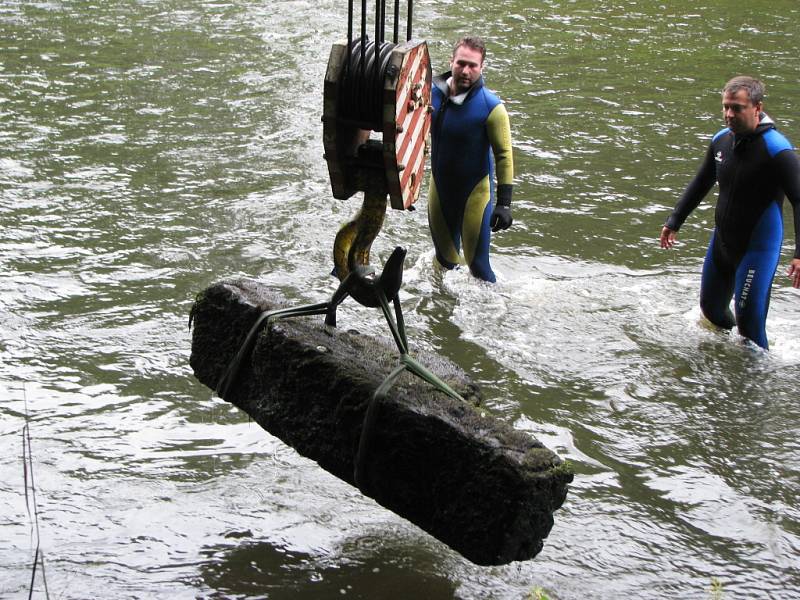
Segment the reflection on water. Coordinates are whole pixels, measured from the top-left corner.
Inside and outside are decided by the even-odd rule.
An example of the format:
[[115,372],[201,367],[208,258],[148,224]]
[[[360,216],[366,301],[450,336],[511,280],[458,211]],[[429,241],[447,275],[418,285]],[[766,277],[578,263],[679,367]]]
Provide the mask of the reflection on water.
[[[335,560],[290,549],[268,543],[254,543],[240,540],[253,535],[249,532],[233,532],[228,536],[238,541],[235,545],[206,549],[201,552],[205,560],[200,569],[203,583],[211,589],[219,591],[221,597],[237,597],[283,599],[306,598],[382,598],[393,599],[422,598],[453,598],[455,586],[444,573],[434,568],[438,561],[435,553],[414,552],[406,554],[395,546],[387,547],[376,543],[375,531],[359,540],[349,540],[343,543]],[[415,567],[416,563],[429,563],[431,571],[421,572]]]
[[[795,92],[800,52],[795,1],[717,7],[685,2],[595,2],[415,3],[415,32],[429,41],[435,69],[444,69],[453,39],[468,26],[489,41],[486,80],[506,98],[512,123],[517,171],[513,228],[494,237],[495,287],[476,282],[465,270],[443,273],[433,266],[423,200],[415,213],[391,211],[372,251],[377,264],[399,243],[409,248],[402,299],[411,345],[441,353],[466,368],[482,386],[487,408],[572,461],[578,474],[541,554],[531,562],[479,569],[281,444],[194,380],[189,367],[188,313],[195,295],[213,281],[240,274],[257,277],[297,302],[320,301],[333,293],[330,251],[335,230],[356,212],[360,200],[332,201],[321,147],[321,87],[330,44],[345,35],[344,4],[337,1],[98,3],[5,2],[0,10],[0,141],[0,507],[0,598],[28,595],[34,547],[20,455],[21,427],[30,425],[40,529],[50,595],[62,598],[396,597],[523,598],[540,586],[553,598],[709,598],[712,580],[721,582],[725,598],[800,598],[800,406],[797,399],[799,293],[788,288],[780,266],[767,325],[772,350],[766,354],[703,324],[697,305],[700,266],[713,216],[711,201],[697,210],[673,252],[660,252],[655,239],[668,211],[698,164],[708,137],[720,127],[718,88],[735,72],[759,73],[768,83],[767,109],[790,140],[800,141],[800,111]],[[388,334],[380,313],[346,302],[339,310],[340,325]],[[786,210],[787,256],[794,232]],[[38,577],[34,597],[45,597]]]

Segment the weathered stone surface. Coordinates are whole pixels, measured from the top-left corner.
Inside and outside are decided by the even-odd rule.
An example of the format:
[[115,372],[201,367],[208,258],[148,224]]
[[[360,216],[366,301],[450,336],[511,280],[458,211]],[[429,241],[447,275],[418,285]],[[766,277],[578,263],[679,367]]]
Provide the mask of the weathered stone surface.
[[[407,372],[402,374],[384,399],[374,406],[375,415],[363,461],[362,491],[390,510],[412,522],[477,564],[492,565],[535,557],[553,525],[553,512],[563,504],[572,474],[559,458],[536,440],[476,408],[480,390],[457,366],[437,355],[413,353],[417,359],[469,401],[461,403]],[[393,341],[323,326],[322,315],[277,320],[259,335],[251,356],[244,361],[235,383],[224,398],[246,412],[266,430],[344,481],[355,485],[354,471],[366,408],[385,377],[400,363]],[[285,306],[282,299],[252,279],[217,283],[200,294],[192,311],[193,327],[191,363],[198,380],[214,390],[260,312]]]

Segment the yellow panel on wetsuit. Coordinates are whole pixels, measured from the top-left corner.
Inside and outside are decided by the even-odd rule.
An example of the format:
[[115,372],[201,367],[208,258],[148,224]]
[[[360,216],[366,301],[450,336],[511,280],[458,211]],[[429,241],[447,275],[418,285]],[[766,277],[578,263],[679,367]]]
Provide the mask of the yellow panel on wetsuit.
[[459,251],[460,245],[460,240],[454,240],[452,236],[441,209],[441,205],[439,197],[433,177],[431,177],[428,201],[428,219],[432,237],[437,243],[437,250],[441,257],[453,266],[462,262]]
[[[468,266],[473,263],[480,241],[481,235],[488,227],[489,215],[485,212],[490,200],[490,179],[487,175],[478,183],[468,197],[465,207],[461,229],[464,255]],[[483,224],[485,218],[487,222]]]
[[508,114],[503,104],[498,104],[491,112],[486,122],[488,135],[495,159],[496,178],[498,185],[513,184],[513,158],[509,119]]

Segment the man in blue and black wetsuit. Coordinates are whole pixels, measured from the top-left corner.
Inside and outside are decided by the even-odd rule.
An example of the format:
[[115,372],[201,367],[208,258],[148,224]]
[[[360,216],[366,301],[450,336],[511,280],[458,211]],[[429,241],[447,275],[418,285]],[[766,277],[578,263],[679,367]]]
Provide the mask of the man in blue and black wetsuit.
[[[768,348],[765,324],[769,303],[771,286],[778,264],[783,236],[782,203],[785,195],[793,206],[795,237],[794,256],[788,269],[794,288],[800,287],[800,163],[789,141],[776,130],[773,122],[763,111],[764,86],[759,80],[742,76],[729,80],[722,92],[723,116],[727,127],[714,136],[699,171],[684,192],[662,230],[660,240],[661,248],[671,248],[681,225],[717,181],[719,185],[719,196],[715,211],[715,224],[702,271],[700,300],[702,312],[709,321],[722,328],[729,329],[736,325],[741,334],[763,348]],[[734,298],[735,320],[728,306]]]
[[500,99],[484,86],[482,72],[485,56],[485,47],[481,39],[476,37],[462,37],[455,45],[451,62],[451,71],[433,79],[432,95],[433,112],[431,129],[432,143],[431,170],[432,174],[428,206],[428,220],[438,262],[449,270],[459,264],[462,245],[466,262],[473,276],[492,283],[497,280],[489,262],[490,232],[508,228],[513,223],[510,210],[513,173],[513,164],[510,129],[508,115]]

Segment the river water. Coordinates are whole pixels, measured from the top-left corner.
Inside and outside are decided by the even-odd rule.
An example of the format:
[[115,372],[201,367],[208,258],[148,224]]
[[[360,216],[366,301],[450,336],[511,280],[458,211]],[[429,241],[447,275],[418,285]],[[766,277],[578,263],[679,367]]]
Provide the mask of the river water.
[[[768,321],[771,351],[765,354],[703,324],[697,306],[699,271],[713,218],[713,197],[694,213],[671,252],[656,247],[660,226],[721,123],[719,89],[731,75],[758,74],[767,82],[767,109],[790,140],[800,140],[797,76],[800,71],[800,9],[795,0],[730,3],[638,0],[507,2],[421,0],[415,4],[415,36],[428,40],[435,71],[446,69],[450,45],[460,32],[475,32],[489,41],[486,80],[508,102],[517,170],[513,228],[494,237],[495,287],[479,283],[462,270],[443,273],[434,268],[422,196],[417,212],[391,211],[372,252],[376,264],[398,243],[409,249],[402,300],[412,346],[438,351],[464,367],[482,386],[490,413],[535,436],[573,464],[577,475],[543,550],[534,560],[493,568],[478,567],[284,446],[195,380],[189,367],[188,313],[196,294],[216,280],[240,275],[258,278],[298,303],[324,300],[333,290],[331,253],[334,231],[359,208],[360,199],[332,200],[321,144],[322,83],[330,45],[346,33],[346,2],[149,0],[119,2],[6,0],[0,8],[0,598],[28,597],[37,541],[45,562],[34,572],[33,598],[527,598],[539,588],[551,599],[622,598],[800,598],[800,404],[798,394],[800,296],[784,275],[794,232],[785,206],[787,236]],[[388,335],[378,312],[347,302],[340,308],[339,324]],[[23,457],[23,431],[31,436],[27,485]]]

